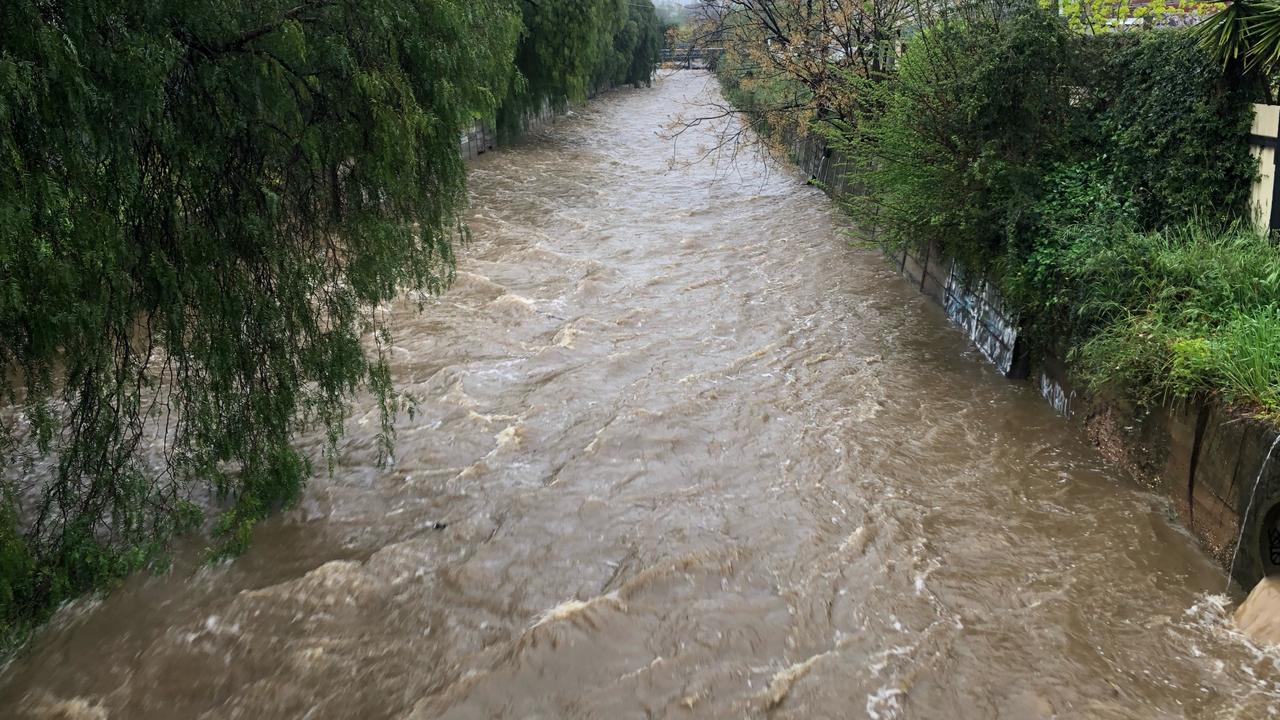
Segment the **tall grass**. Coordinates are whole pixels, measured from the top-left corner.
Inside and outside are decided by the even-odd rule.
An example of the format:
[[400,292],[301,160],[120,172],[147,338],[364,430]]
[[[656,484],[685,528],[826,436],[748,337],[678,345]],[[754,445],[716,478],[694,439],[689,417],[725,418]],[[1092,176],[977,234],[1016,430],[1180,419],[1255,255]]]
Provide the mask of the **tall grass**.
[[1227,325],[1216,344],[1214,356],[1217,360],[1217,371],[1222,381],[1222,388],[1233,402],[1253,404],[1263,409],[1274,418],[1280,418],[1280,307],[1272,306],[1255,315],[1240,314]]
[[1072,353],[1085,380],[1094,387],[1118,383],[1141,399],[1152,400],[1212,393],[1227,403],[1265,417],[1280,419],[1280,252],[1270,239],[1240,225],[1221,228],[1202,221],[1160,232],[1138,232],[1117,227],[1101,234],[1095,227],[1055,233],[1058,239],[1076,237],[1087,247],[1040,249],[1035,258],[1063,282],[1062,305],[1075,308],[1066,321],[1072,337]]

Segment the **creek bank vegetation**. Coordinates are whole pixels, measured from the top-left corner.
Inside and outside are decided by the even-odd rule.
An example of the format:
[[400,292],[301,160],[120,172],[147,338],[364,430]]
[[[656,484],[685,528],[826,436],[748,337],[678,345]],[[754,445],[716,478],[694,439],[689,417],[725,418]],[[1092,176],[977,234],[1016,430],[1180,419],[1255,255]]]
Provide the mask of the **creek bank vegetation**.
[[1148,403],[1210,395],[1246,414],[1280,420],[1280,253],[1272,236],[1255,230],[1249,196],[1258,167],[1248,148],[1253,103],[1272,97],[1280,14],[1242,5],[1210,18],[1210,6],[1148,6],[1140,16],[1079,5],[1052,10],[1032,2],[983,0],[926,8],[893,0],[810,3],[800,0],[704,2],[703,30],[725,48],[716,71],[741,123],[776,150],[789,151],[801,139],[817,137],[840,158],[849,188],[838,200],[890,249],[930,244],[997,285],[1021,315],[1023,337],[1035,349],[1068,358],[1075,374],[1093,388]]
[[295,501],[313,466],[291,443],[301,426],[324,428],[331,464],[350,396],[368,389],[382,410],[381,441],[389,450],[395,413],[407,407],[392,385],[387,353],[389,329],[372,309],[406,292],[439,293],[453,278],[454,246],[462,237],[466,173],[459,154],[459,132],[481,119],[516,133],[528,113],[583,99],[589,91],[613,85],[650,83],[664,32],[649,0],[322,0],[77,2],[15,0],[0,17],[0,388],[6,406],[0,422],[0,652],[15,646],[59,604],[163,558],[173,535],[203,526],[209,502],[214,506],[212,557],[239,552],[259,519]]

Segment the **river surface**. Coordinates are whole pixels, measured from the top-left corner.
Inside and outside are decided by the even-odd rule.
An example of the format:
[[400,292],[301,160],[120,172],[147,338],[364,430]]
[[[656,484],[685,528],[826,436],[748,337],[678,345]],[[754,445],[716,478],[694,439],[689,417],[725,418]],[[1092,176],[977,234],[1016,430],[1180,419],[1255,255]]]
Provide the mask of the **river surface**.
[[752,152],[694,162],[716,144],[706,124],[674,141],[663,133],[673,117],[720,98],[708,75],[681,71],[648,89],[611,92],[523,144],[483,156],[472,168],[472,243],[461,250],[457,285],[440,299],[390,308],[397,380],[420,400],[416,415],[399,418],[395,464],[379,469],[370,403],[356,403],[334,472],[312,480],[301,506],[263,525],[250,551],[233,563],[134,577],[110,596],[67,607],[0,678],[0,716],[97,718],[741,718],[1261,718],[1280,714],[1280,660],[1249,645],[1230,629],[1221,573],[1171,518],[1168,506],[1113,470],[1025,384],[1003,381],[941,314],[873,251],[856,247],[829,200],[786,167],[772,167]]

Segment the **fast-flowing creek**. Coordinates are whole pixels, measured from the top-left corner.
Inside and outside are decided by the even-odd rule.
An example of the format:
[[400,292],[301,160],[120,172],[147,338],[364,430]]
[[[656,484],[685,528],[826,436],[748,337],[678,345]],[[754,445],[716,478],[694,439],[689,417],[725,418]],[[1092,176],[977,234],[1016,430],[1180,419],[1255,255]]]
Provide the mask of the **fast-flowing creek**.
[[1280,660],[1234,635],[1220,596],[1224,576],[1174,521],[1167,506],[1114,471],[1025,384],[1005,382],[876,251],[854,247],[832,202],[785,167],[771,169],[753,153],[694,163],[716,140],[705,125],[673,142],[661,132],[674,116],[720,97],[709,75],[681,71],[648,89],[611,92],[522,145],[487,155],[472,170],[471,244],[461,250],[457,285],[419,313],[411,304],[391,308],[397,380],[420,401],[415,417],[400,417],[395,463],[376,466],[376,415],[358,402],[334,472],[314,479],[301,506],[264,525],[245,556],[214,568],[183,564],[166,576],[139,575],[105,598],[68,607],[0,677],[0,716],[102,718],[947,718],[1260,718],[1280,713]]

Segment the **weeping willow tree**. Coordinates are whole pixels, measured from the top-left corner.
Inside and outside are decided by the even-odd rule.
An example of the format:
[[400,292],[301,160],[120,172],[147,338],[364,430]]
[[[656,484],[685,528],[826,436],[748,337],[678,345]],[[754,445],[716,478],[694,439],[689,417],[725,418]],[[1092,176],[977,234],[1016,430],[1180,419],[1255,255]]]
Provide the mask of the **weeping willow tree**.
[[523,0],[521,7],[524,28],[516,55],[517,74],[501,107],[498,120],[500,130],[508,135],[520,133],[528,116],[547,107],[562,111],[569,103],[582,101],[592,92],[614,85],[629,84],[648,84],[659,61],[662,41],[662,24],[652,3],[646,0]]
[[[300,426],[323,427],[333,450],[352,391],[367,386],[382,410],[385,443],[397,405],[386,356],[387,330],[370,309],[406,291],[438,292],[450,283],[465,194],[465,170],[458,153],[459,130],[510,105],[512,92],[577,98],[593,72],[594,55],[578,56],[579,19],[598,29],[610,2],[538,3],[562,12],[552,24],[531,3],[514,0],[182,0],[12,0],[0,18],[0,395],[8,408],[0,413],[0,636],[12,638],[58,603],[149,562],[175,533],[201,525],[206,497],[214,500],[218,552],[239,550],[257,519],[294,501],[313,468],[290,441]],[[528,66],[527,52],[548,63]]]
[[594,89],[598,90],[613,86],[632,85],[637,87],[650,84],[654,68],[659,63],[663,41],[663,25],[653,5],[649,3],[634,3],[629,0],[607,0],[611,6],[608,16],[612,21],[606,31],[598,36],[597,64],[591,81]]

